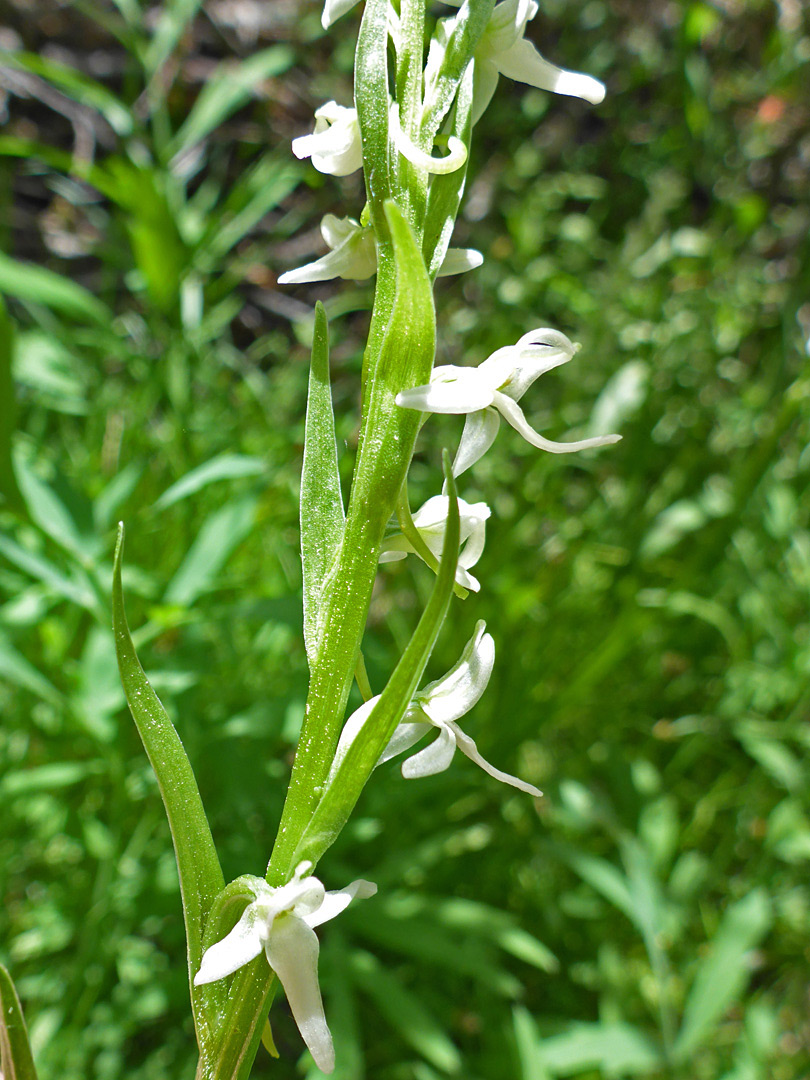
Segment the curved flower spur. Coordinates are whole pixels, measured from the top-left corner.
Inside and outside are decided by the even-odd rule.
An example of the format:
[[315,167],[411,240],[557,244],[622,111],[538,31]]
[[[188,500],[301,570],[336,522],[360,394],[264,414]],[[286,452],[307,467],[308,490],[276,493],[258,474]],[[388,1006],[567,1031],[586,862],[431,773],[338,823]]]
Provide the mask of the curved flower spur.
[[434,368],[429,383],[401,391],[396,398],[398,406],[434,413],[468,415],[453,466],[453,476],[458,476],[481,458],[492,445],[499,429],[499,414],[533,446],[555,453],[566,453],[612,444],[620,440],[620,435],[604,435],[566,443],[550,440],[536,432],[527,421],[518,401],[539,376],[569,361],[579,349],[564,333],[548,328],[538,328],[521,337],[515,345],[502,348],[492,354],[476,368],[447,365]]
[[[487,633],[484,621],[479,621],[458,662],[441,678],[429,684],[415,696],[378,761],[379,765],[406,751],[433,729],[438,729],[437,739],[402,763],[401,772],[406,779],[438,774],[448,768],[457,749],[495,779],[538,798],[543,794],[538,788],[493,766],[480,754],[474,741],[460,729],[457,721],[476,705],[486,689],[494,666],[495,650],[493,637]],[[331,781],[348,750],[379,699],[378,695],[367,701],[349,717],[342,731],[330,774]]]
[[317,878],[308,874],[313,864],[304,861],[297,868],[292,879],[284,886],[274,888],[261,878],[251,876],[243,879],[253,892],[254,898],[229,934],[206,950],[194,980],[196,986],[213,982],[232,974],[264,952],[269,966],[276,974],[284,990],[297,1026],[318,1068],[329,1073],[334,1069],[334,1052],[331,1035],[326,1022],[318,980],[319,943],[313,928],[337,916],[356,898],[367,898],[376,894],[376,885],[360,878],[341,890],[328,892]]

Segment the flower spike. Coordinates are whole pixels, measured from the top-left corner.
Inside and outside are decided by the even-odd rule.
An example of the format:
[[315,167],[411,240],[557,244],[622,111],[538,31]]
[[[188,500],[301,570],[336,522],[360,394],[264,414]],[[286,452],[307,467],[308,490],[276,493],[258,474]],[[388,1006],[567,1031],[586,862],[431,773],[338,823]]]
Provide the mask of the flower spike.
[[621,437],[617,435],[600,436],[567,443],[552,441],[539,434],[528,423],[517,401],[539,376],[570,360],[579,348],[563,334],[550,328],[539,328],[523,336],[515,345],[499,349],[476,368],[447,365],[434,369],[430,383],[400,392],[395,400],[398,405],[427,412],[451,414],[467,414],[467,419],[453,467],[453,476],[458,476],[482,457],[493,443],[499,427],[499,414],[533,446],[555,453],[565,453],[616,443]]
[[325,0],[322,16],[322,25],[324,29],[328,29],[334,22],[356,5],[359,0]]
[[276,974],[285,992],[295,1021],[316,1065],[325,1073],[334,1070],[334,1052],[331,1035],[325,1019],[317,973],[319,944],[313,928],[339,914],[355,897],[366,898],[375,894],[377,886],[360,878],[341,890],[326,892],[320,881],[309,874],[312,864],[305,861],[298,866],[291,881],[281,887],[273,888],[262,878],[248,878],[254,897],[231,932],[204,952],[194,985],[211,983],[232,974],[264,952],[269,965]]

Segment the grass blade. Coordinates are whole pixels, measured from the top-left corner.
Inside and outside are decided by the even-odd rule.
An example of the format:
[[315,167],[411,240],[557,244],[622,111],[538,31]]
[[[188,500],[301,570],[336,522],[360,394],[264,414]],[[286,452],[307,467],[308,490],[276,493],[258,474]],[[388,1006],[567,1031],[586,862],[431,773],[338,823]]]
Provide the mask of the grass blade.
[[16,426],[16,400],[11,372],[14,340],[13,325],[0,298],[0,494],[8,506],[18,510],[22,509],[23,504],[14,472],[12,454],[12,442]]
[[0,294],[12,296],[20,300],[39,303],[79,321],[95,323],[107,327],[111,324],[113,317],[109,309],[86,289],[72,280],[39,266],[21,262],[0,252]]
[[770,927],[772,918],[770,901],[764,889],[756,889],[728,908],[711,943],[711,950],[700,966],[686,1002],[682,1026],[674,1047],[675,1060],[685,1062],[713,1031],[729,1007],[735,1002],[747,983],[750,975],[747,955],[762,939]]
[[223,453],[211,459],[190,471],[169,487],[154,503],[154,510],[163,510],[194,494],[209,484],[223,479],[233,479],[260,474],[267,470],[267,463],[260,458],[246,455]]
[[0,965],[0,1071],[4,1080],[36,1080],[37,1076],[31,1051],[26,1027],[20,1002],[10,975],[6,968]]
[[289,48],[277,45],[263,50],[246,60],[236,64],[226,62],[220,65],[203,87],[188,116],[169,147],[169,152],[176,154],[188,149],[201,142],[225,119],[249,100],[256,85],[287,70],[293,62],[293,53]]

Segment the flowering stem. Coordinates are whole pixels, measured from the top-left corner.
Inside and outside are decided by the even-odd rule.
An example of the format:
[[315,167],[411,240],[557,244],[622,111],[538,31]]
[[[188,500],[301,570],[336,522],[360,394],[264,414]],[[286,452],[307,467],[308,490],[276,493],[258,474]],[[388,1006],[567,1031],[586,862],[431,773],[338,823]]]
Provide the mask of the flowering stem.
[[303,725],[282,819],[266,877],[271,884],[282,885],[294,868],[292,862],[297,844],[319,801],[330,768],[357,663],[376,573],[380,546],[408,470],[420,421],[419,413],[396,406],[396,393],[430,375],[435,349],[435,318],[431,287],[421,253],[409,225],[395,204],[388,202],[385,211],[395,253],[396,287],[392,313],[376,357],[369,346],[364,365],[369,373],[365,389],[359,449],[343,540],[334,568],[324,587],[320,620],[323,628],[313,665]]

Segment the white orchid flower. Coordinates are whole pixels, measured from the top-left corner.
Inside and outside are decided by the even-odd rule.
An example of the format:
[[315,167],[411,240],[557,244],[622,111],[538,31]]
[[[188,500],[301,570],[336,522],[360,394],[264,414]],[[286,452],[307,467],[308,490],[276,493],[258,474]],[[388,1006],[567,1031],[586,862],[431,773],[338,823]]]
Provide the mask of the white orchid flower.
[[499,349],[475,368],[446,365],[434,369],[430,383],[400,392],[395,399],[398,405],[427,412],[468,415],[453,467],[453,476],[458,476],[481,458],[493,443],[499,428],[499,414],[533,446],[555,453],[565,453],[616,443],[621,437],[617,435],[600,436],[567,443],[552,441],[539,434],[528,423],[518,401],[540,375],[570,360],[578,349],[563,333],[549,328],[538,328],[523,336],[515,345]]
[[[605,86],[593,77],[559,68],[542,57],[532,42],[524,39],[527,24],[538,13],[538,3],[534,0],[503,0],[495,7],[475,52],[474,122],[480,118],[492,98],[501,75],[538,88],[569,96],[581,98],[593,104],[599,104],[605,97]],[[439,37],[439,44],[446,43],[455,22],[455,18],[440,21],[445,24]],[[440,58],[437,54],[433,61],[432,72]],[[457,0],[445,0],[453,6],[458,6]]]
[[298,159],[311,158],[314,168],[323,173],[338,176],[346,176],[361,168],[363,163],[360,131],[356,109],[342,106],[331,100],[315,111],[315,127],[313,133],[294,139],[292,143],[292,151]]
[[377,260],[373,229],[362,226],[355,219],[348,217],[340,218],[328,213],[321,221],[321,232],[324,240],[330,249],[327,254],[310,263],[282,274],[278,277],[279,284],[298,284],[328,280],[338,277],[349,280],[364,280],[376,272]]
[[[467,571],[480,560],[484,548],[486,523],[492,512],[485,502],[470,504],[462,499],[458,499],[460,523],[460,547],[455,580],[461,587],[478,592],[481,584]],[[445,494],[429,498],[413,516],[413,523],[428,548],[438,560],[441,555],[449,510],[449,498]],[[399,532],[383,541],[379,563],[399,561],[406,558],[408,553],[418,553],[406,536]]]
[[[349,280],[365,280],[377,272],[377,255],[373,229],[349,217],[341,218],[328,213],[321,221],[321,232],[330,251],[319,259],[280,275],[278,279],[280,284],[298,284],[328,280],[338,277]],[[451,249],[447,252],[438,276],[447,276],[457,274],[481,265],[484,259],[481,253],[472,249]]]
[[355,6],[358,0],[325,0],[322,16],[322,25],[324,29],[328,29],[330,25]]
[[[474,741],[461,730],[457,721],[474,707],[486,689],[494,664],[494,642],[491,635],[485,633],[485,623],[480,621],[456,665],[440,679],[431,683],[418,693],[408,708],[377,764],[381,764],[407,750],[432,729],[438,729],[438,737],[426,747],[405,761],[400,769],[404,777],[411,778],[433,775],[448,769],[456,748],[495,779],[536,797],[543,795],[536,787],[494,767],[480,754]],[[330,776],[334,776],[340,763],[379,699],[378,695],[364,703],[347,721],[341,734]]]
[[282,985],[298,1028],[318,1068],[326,1073],[334,1070],[334,1051],[330,1032],[326,1023],[317,974],[319,944],[313,928],[340,914],[355,897],[366,898],[376,894],[376,885],[360,878],[341,890],[327,892],[315,876],[307,876],[313,865],[306,861],[298,866],[291,881],[276,889],[259,877],[249,879],[255,898],[245,909],[238,922],[226,937],[206,950],[194,980],[195,985],[211,983],[232,974],[264,952],[268,963]]

